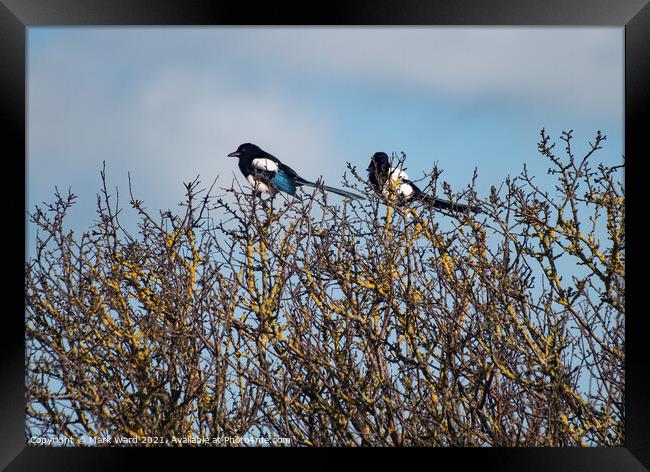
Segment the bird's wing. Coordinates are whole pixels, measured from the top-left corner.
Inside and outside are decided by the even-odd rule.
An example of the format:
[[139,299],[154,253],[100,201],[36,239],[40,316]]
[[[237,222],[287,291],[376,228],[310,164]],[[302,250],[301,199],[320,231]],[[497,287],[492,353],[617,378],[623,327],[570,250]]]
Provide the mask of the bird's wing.
[[294,170],[288,166],[280,162],[278,159],[271,155],[267,155],[267,156],[255,158],[251,162],[252,171],[277,172],[281,172],[293,179],[297,179],[302,180]]
[[296,191],[296,184],[293,178],[289,176],[284,172],[280,171],[281,172],[275,172],[271,178],[270,183],[276,188],[289,194],[294,195]]
[[256,175],[260,175],[274,187],[279,190],[283,191],[292,195],[296,192],[296,179],[300,179],[295,171],[281,162],[273,156],[268,155],[263,157],[254,158],[251,162],[252,169]]
[[261,157],[255,158],[251,161],[251,166],[253,170],[258,170],[270,172],[277,172],[281,164],[275,158],[271,159],[270,157]]

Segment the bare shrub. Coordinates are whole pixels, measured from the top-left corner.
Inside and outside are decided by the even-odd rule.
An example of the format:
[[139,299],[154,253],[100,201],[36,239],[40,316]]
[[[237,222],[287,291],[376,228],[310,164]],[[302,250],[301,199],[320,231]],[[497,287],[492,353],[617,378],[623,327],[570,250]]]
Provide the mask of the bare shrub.
[[[609,167],[593,162],[605,137],[598,132],[588,154],[577,159],[572,152],[570,131],[561,135],[566,151],[559,155],[542,129],[539,149],[556,181],[556,188],[540,188],[526,170],[494,189],[484,202],[476,199],[471,184],[462,197],[482,207],[482,214],[445,216],[426,206],[396,209],[367,192],[370,202],[340,202],[317,190],[291,200],[275,199],[273,206],[237,187],[216,195],[197,181],[186,184],[186,200],[180,212],[153,215],[131,194],[130,208],[139,215],[138,234],[131,234],[119,223],[122,210],[104,186],[98,198],[98,220],[79,237],[64,228],[65,215],[76,200],[73,194],[57,194],[53,204],[33,210],[30,220],[39,230],[34,256],[26,262],[26,403],[27,435],[66,436],[76,441],[82,436],[175,437],[257,436],[290,438],[292,445],[617,446],[623,445],[624,337],[624,189],[617,176],[621,166]],[[363,187],[363,180],[351,166],[353,187]],[[438,171],[434,168],[426,192],[437,187]],[[446,187],[448,199],[459,198]]]

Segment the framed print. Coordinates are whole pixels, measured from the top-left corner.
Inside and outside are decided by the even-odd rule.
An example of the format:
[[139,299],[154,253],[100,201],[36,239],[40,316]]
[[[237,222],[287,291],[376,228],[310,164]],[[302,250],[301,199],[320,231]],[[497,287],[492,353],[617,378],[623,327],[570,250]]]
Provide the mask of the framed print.
[[455,461],[469,458],[496,470],[643,470],[650,465],[646,330],[640,300],[640,166],[648,107],[650,5],[643,1],[509,2],[348,2],[323,6],[317,14],[278,6],[217,5],[206,2],[1,0],[0,15],[6,157],[9,222],[6,232],[22,242],[24,251],[7,250],[9,271],[21,264],[25,282],[8,276],[11,305],[4,330],[1,466],[8,469],[121,467],[133,447],[205,447],[299,448],[416,447]]

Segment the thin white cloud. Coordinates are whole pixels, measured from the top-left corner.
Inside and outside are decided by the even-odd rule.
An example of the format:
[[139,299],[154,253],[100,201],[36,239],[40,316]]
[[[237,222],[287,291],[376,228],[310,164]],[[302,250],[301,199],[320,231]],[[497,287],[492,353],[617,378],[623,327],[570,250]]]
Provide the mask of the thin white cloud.
[[387,80],[443,93],[451,93],[461,98],[485,95],[520,98],[561,103],[569,109],[582,108],[587,113],[621,110],[623,98],[623,28],[561,28],[555,27],[523,28],[379,28],[257,29],[241,38],[238,48],[250,58],[263,57],[270,63],[279,62],[295,69],[320,71],[344,77],[359,76],[370,83]]
[[552,101],[565,105],[567,109],[583,108],[588,113],[620,110],[623,98],[623,29],[610,27],[311,27],[218,27],[210,28],[117,28],[62,30],[69,38],[58,54],[83,54],[89,63],[105,61],[119,62],[124,55],[158,67],[171,59],[181,66],[203,63],[207,69],[213,64],[236,63],[250,66],[252,74],[264,74],[265,67],[271,66],[297,75],[324,74],[344,80],[363,79],[370,87],[388,81],[440,93],[452,93],[459,99],[484,95],[543,101]]

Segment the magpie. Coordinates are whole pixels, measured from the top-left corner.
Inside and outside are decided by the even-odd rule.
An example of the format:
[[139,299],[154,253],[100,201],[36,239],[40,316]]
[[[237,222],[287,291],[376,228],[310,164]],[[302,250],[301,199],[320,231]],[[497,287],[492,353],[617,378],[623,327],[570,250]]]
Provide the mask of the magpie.
[[400,167],[392,167],[388,155],[384,152],[377,152],[372,156],[370,164],[367,169],[370,183],[374,190],[388,200],[392,192],[397,193],[398,204],[407,204],[413,201],[418,200],[442,210],[453,210],[461,212],[466,212],[469,210],[476,213],[480,211],[479,207],[455,203],[428,195],[424,193],[418,188],[416,184],[409,180],[408,176],[404,170]]
[[[280,190],[294,196],[297,187],[304,186],[317,188],[321,186],[314,182],[309,181],[299,176],[295,171],[272,155],[264,151],[256,145],[251,143],[243,143],[236,150],[227,156],[239,158],[238,167],[254,190],[259,193],[269,193],[273,198]],[[365,197],[329,186],[321,185],[323,189],[351,199],[362,199]]]

